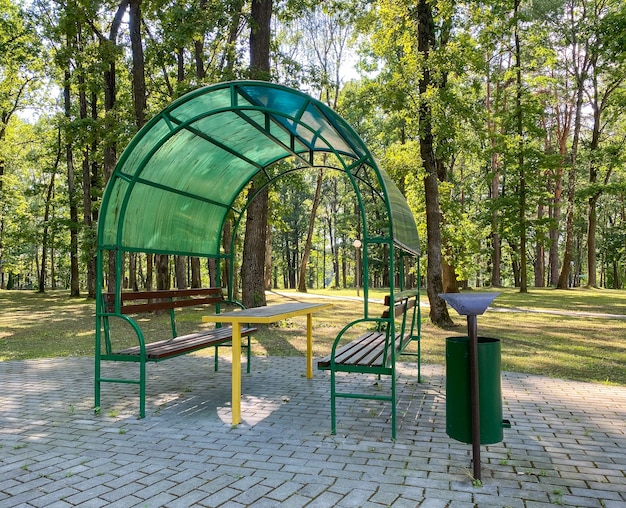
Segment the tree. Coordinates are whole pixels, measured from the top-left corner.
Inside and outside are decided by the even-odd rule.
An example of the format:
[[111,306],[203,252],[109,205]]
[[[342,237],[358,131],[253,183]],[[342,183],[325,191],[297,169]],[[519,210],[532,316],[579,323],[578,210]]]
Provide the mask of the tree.
[[[268,187],[262,187],[264,182],[253,182],[248,192],[249,205],[247,211],[241,276],[242,284],[242,303],[247,307],[258,307],[266,304],[265,291],[265,259],[268,223]],[[250,77],[254,79],[261,79],[268,80],[270,76],[270,48],[271,34],[270,25],[272,14],[272,0],[252,0],[251,15],[250,44]]]
[[590,86],[585,90],[593,112],[593,123],[590,146],[589,171],[588,222],[587,241],[587,256],[588,286],[597,287],[597,254],[596,233],[598,225],[597,218],[598,201],[611,177],[613,166],[609,164],[601,181],[600,176],[602,163],[600,151],[601,137],[606,128],[615,124],[615,118],[606,121],[606,112],[615,96],[626,79],[626,35],[626,9],[620,2],[621,8],[613,2],[595,1],[589,6],[591,25],[589,29],[590,36],[586,38],[586,51],[590,56]]
[[419,110],[420,134],[420,153],[425,172],[424,185],[426,208],[428,265],[427,278],[427,289],[430,305],[430,317],[432,322],[439,326],[448,326],[452,324],[445,301],[438,296],[443,292],[442,265],[441,216],[440,210],[437,165],[432,128],[432,111],[426,96],[427,91],[434,85],[431,79],[431,71],[429,57],[431,49],[435,44],[435,31],[432,8],[428,0],[419,0],[417,5],[418,37],[417,51],[423,56],[424,65],[419,83],[419,90],[422,97]]
[[[8,125],[16,114],[24,108],[28,101],[29,96],[37,81],[35,77],[43,65],[38,60],[40,52],[40,46],[35,29],[28,21],[28,15],[8,0],[0,0],[0,148],[6,137]],[[0,206],[0,268],[3,263],[5,216],[5,206]],[[0,150],[0,197],[2,197],[7,163],[4,154],[4,150]]]
[[583,3],[583,9],[579,10],[575,0],[570,0],[567,4],[567,19],[569,23],[566,31],[567,51],[566,55],[568,67],[575,80],[575,107],[573,136],[569,156],[569,163],[567,193],[567,204],[565,242],[565,247],[561,269],[557,286],[560,290],[568,287],[570,274],[572,269],[574,236],[574,219],[578,154],[582,123],[582,113],[584,97],[585,84],[588,78],[591,63],[590,56],[585,49],[585,41],[580,39],[581,29],[581,24],[586,17],[585,7]]

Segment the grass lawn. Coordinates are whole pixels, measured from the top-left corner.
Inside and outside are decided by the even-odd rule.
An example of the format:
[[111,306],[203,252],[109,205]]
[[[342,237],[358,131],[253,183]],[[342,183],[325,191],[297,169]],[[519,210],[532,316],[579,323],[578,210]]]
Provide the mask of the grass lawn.
[[[478,317],[479,335],[501,338],[502,342],[502,369],[572,379],[622,385],[626,386],[626,319],[545,313],[550,311],[626,315],[626,291],[574,289],[570,290],[532,289],[525,296],[512,289],[504,289],[484,315]],[[93,352],[94,302],[83,298],[69,298],[67,291],[51,291],[43,295],[27,291],[0,291],[0,361],[63,356],[91,356]],[[275,356],[304,355],[306,318],[294,318],[260,330],[255,336],[253,354]],[[335,299],[332,308],[314,315],[314,354],[318,357],[327,354],[333,339],[345,324],[361,315],[362,307],[359,302]],[[422,344],[423,362],[443,364],[445,360],[445,337],[466,334],[465,318],[449,311],[456,325],[453,330],[440,330],[429,323],[427,306],[423,311]],[[200,322],[207,309],[181,309],[177,315],[180,333],[190,332],[204,326]],[[142,322],[149,339],[165,338],[158,330],[168,330],[168,316],[162,315],[147,318]],[[324,296],[356,296],[356,289],[319,291]],[[288,298],[302,299],[300,294],[290,291],[286,297],[273,293],[268,295],[269,303],[277,303]],[[372,302],[370,309],[373,315],[379,315],[382,306]],[[370,291],[370,298],[381,299],[385,293],[381,291]],[[423,295],[422,302],[427,303],[427,297]],[[521,309],[534,312],[516,312]],[[203,354],[212,354],[212,349]]]

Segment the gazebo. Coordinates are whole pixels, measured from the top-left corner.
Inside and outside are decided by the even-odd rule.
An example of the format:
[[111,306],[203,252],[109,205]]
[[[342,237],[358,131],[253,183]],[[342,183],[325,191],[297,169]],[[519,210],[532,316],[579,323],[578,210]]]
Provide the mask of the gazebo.
[[[135,252],[212,258],[229,265],[228,295],[232,297],[236,249],[226,252],[221,245],[227,220],[233,220],[232,239],[238,234],[247,206],[239,197],[254,180],[257,191],[291,172],[305,168],[322,168],[344,172],[352,184],[358,209],[360,231],[354,233],[361,243],[364,303],[364,317],[368,316],[369,263],[376,253],[385,248],[389,272],[389,296],[404,289],[404,260],[407,255],[415,260],[416,278],[419,282],[419,240],[413,215],[403,195],[389,176],[378,164],[360,137],[338,114],[321,102],[299,91],[268,82],[234,81],[204,87],[188,93],[165,108],[140,130],[123,153],[104,193],[98,226],[97,247],[97,295],[102,295],[105,271],[113,270],[109,252],[115,260],[115,307],[119,309],[122,290],[124,254]],[[96,334],[100,334],[103,298],[98,296],[96,306]]]

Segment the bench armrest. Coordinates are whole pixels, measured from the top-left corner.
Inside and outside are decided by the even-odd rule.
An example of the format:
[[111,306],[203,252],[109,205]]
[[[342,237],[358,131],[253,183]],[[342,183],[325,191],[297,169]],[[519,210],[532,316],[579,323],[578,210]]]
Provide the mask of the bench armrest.
[[[138,344],[141,352],[140,355],[145,357],[146,351],[146,346],[144,334],[136,321],[128,315],[104,312],[100,314],[102,321],[102,326],[103,330],[97,330],[96,333],[99,338],[101,333],[104,333],[105,343],[105,349],[107,354],[112,354],[113,350],[110,332],[109,318],[113,318],[120,319],[130,325],[137,337]],[[99,354],[101,353],[100,349],[101,345],[97,343],[96,346],[97,350],[96,353]]]
[[221,303],[225,304],[230,305],[236,306],[243,310],[243,309],[247,309],[246,308],[240,301],[236,300],[230,300],[225,298]]
[[356,325],[364,323],[372,323],[377,325],[377,327],[388,324],[390,321],[389,319],[380,317],[382,318],[364,318],[358,319],[347,324],[339,333],[335,339],[332,346],[331,351],[331,358],[334,358],[337,349],[340,341],[345,333]]

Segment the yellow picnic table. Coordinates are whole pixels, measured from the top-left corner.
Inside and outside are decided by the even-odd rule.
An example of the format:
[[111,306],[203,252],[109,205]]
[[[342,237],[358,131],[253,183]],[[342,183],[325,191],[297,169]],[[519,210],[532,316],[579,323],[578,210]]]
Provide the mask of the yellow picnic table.
[[312,303],[294,302],[246,309],[212,315],[202,316],[203,322],[226,323],[231,323],[232,327],[232,424],[237,426],[241,421],[241,331],[242,325],[263,324],[268,324],[293,317],[307,315],[307,378],[312,378],[313,374],[312,361],[312,317],[313,313],[329,307],[333,304]]

